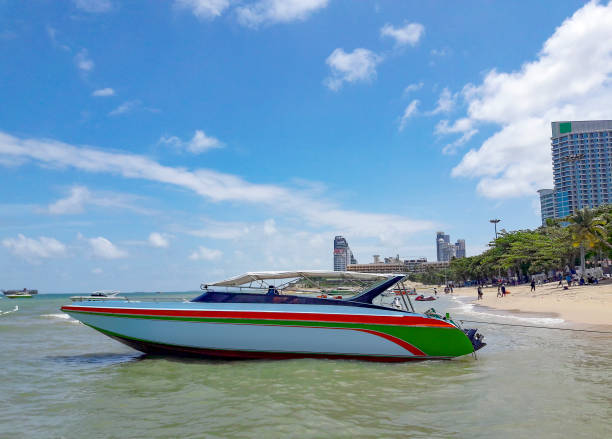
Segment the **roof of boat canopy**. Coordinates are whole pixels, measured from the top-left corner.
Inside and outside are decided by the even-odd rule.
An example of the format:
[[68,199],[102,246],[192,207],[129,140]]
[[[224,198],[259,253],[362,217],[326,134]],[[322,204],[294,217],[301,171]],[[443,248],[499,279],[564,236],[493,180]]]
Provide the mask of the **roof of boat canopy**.
[[213,283],[206,284],[212,286],[238,286],[255,281],[276,279],[307,278],[344,279],[353,280],[379,280],[395,276],[394,274],[366,273],[357,272],[339,271],[309,270],[311,271],[274,271],[250,272],[221,281]]

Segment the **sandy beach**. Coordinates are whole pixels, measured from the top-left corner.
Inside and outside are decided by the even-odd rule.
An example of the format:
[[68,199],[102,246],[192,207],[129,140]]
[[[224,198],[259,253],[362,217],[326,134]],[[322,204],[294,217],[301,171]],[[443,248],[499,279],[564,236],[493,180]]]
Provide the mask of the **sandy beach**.
[[[567,290],[557,287],[557,282],[536,287],[536,292],[530,292],[530,285],[512,286],[506,288],[511,293],[502,298],[497,298],[497,288],[488,287],[483,289],[484,296],[482,300],[477,301],[477,287],[454,288],[454,295],[472,297],[480,305],[501,310],[553,314],[571,322],[590,325],[612,325],[612,284],[576,286],[572,287]],[[443,287],[437,290],[443,293]]]

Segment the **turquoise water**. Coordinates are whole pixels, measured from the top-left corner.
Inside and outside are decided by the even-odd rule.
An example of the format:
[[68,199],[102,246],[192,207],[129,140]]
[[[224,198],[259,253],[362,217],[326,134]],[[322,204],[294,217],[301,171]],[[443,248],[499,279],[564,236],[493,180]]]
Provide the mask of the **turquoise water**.
[[[323,360],[257,361],[208,361],[147,357],[122,345],[65,316],[57,309],[68,301],[68,296],[40,295],[34,299],[0,300],[0,311],[19,310],[0,316],[0,438],[126,438],[327,437],[520,438],[612,438],[612,334],[597,334],[479,325],[489,345],[479,352],[478,360],[469,357],[448,361],[392,364]],[[558,319],[519,315],[493,314],[444,297],[434,304],[439,311],[450,311],[453,317],[522,324],[568,325]],[[416,304],[422,311],[432,303]]]

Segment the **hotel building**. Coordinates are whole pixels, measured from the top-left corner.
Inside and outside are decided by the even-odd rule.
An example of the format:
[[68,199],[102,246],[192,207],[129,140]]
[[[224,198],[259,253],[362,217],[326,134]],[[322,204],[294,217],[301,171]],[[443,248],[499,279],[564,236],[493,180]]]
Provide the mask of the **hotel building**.
[[336,236],[334,239],[334,247],[333,251],[334,261],[334,271],[346,271],[349,264],[357,264],[357,260],[355,259],[346,239],[342,236]]
[[466,251],[465,240],[459,238],[455,244],[450,242],[450,235],[445,234],[440,230],[436,235],[437,261],[440,262],[447,262],[454,258],[462,258],[466,257]]
[[576,210],[586,207],[592,208],[612,202],[612,120],[600,120],[596,121],[567,121],[551,122],[552,134],[551,141],[554,184],[554,189],[539,189],[542,215],[542,223],[545,224],[547,218],[563,218],[571,214]]

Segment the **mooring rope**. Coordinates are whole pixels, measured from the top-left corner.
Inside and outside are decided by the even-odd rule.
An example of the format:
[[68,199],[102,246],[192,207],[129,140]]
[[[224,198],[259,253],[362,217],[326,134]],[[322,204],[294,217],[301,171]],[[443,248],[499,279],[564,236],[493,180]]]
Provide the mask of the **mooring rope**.
[[523,327],[527,328],[546,329],[561,330],[565,331],[582,332],[596,333],[605,334],[612,334],[612,331],[602,331],[582,329],[565,328],[542,326],[538,326],[526,325],[514,324],[502,323],[479,321],[463,320],[459,320],[461,323],[466,322],[471,323],[486,324],[504,326]]

